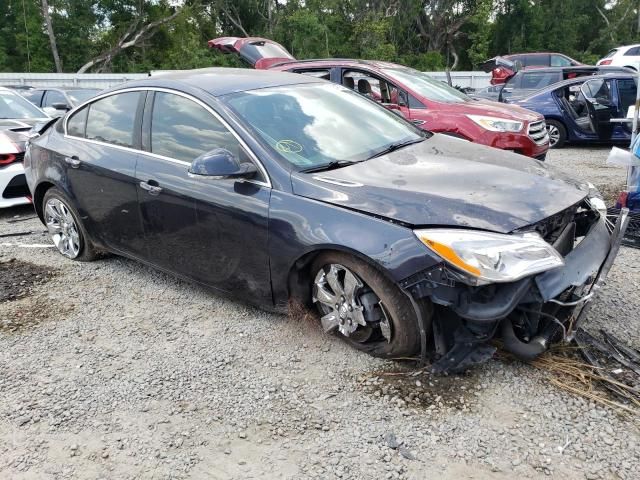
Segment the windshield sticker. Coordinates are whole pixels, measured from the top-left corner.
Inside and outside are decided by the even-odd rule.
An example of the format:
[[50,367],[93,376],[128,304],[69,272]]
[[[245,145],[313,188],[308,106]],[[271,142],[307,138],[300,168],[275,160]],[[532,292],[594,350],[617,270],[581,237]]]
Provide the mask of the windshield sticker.
[[292,140],[281,140],[276,143],[276,149],[283,153],[300,153],[303,149],[302,145]]

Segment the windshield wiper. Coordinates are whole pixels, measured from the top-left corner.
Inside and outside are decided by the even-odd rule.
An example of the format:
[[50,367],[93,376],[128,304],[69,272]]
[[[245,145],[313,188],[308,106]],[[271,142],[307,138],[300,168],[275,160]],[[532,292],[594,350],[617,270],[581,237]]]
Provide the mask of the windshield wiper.
[[420,137],[422,138],[401,142],[393,143],[389,145],[380,151],[367,158],[367,160],[375,158],[392,152],[400,149],[406,146],[424,141],[427,137]]
[[300,170],[300,172],[305,173],[311,173],[331,170],[359,163],[359,161],[336,160],[338,161],[333,161],[317,166],[311,167],[304,169]]

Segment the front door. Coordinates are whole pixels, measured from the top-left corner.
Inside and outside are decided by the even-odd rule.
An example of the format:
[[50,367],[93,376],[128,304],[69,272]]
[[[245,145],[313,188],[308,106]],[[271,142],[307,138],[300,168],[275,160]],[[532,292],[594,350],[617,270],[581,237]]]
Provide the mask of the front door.
[[615,115],[617,111],[617,106],[612,97],[610,80],[606,79],[595,79],[584,82],[580,91],[586,103],[587,108],[592,127],[600,140],[607,141],[611,139],[613,131],[613,125],[611,120]]
[[198,100],[176,93],[156,91],[146,102],[143,124],[143,142],[146,152],[140,155],[136,172],[140,209],[148,246],[147,258],[154,264],[210,286],[262,303],[271,301],[268,251],[268,214],[271,189],[260,175],[253,180],[220,179],[189,174],[189,166],[194,159],[202,154],[217,148],[223,148],[231,152],[242,162],[252,160],[238,139],[221,121],[213,111]]

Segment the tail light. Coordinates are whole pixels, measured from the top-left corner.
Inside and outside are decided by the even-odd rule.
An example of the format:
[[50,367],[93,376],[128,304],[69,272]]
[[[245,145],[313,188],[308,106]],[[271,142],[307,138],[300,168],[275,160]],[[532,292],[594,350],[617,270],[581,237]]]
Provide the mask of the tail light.
[[612,60],[610,59],[605,59],[598,62],[598,65],[610,65],[612,62]]
[[629,192],[625,191],[620,192],[620,193],[616,202],[616,208],[618,209],[625,208],[627,207]]
[[0,154],[0,165],[3,166],[8,165],[14,162],[17,158],[15,154]]

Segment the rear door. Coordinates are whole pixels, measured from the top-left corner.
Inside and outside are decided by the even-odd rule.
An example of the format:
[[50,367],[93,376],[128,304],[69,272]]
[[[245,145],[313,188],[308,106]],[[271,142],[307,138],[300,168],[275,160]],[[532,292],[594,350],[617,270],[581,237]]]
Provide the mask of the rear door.
[[144,249],[142,231],[137,202],[135,171],[140,139],[139,130],[139,118],[145,93],[140,91],[130,91],[110,95],[97,100],[76,112],[67,119],[66,128],[67,141],[61,145],[57,152],[64,166],[69,185],[79,211],[91,235],[104,245],[123,253],[140,256]]
[[43,96],[45,92],[44,90],[36,89],[31,90],[25,90],[24,92],[20,92],[22,96],[23,96],[37,107],[42,107],[42,102]]
[[590,120],[593,128],[599,139],[605,141],[610,140],[613,132],[613,125],[610,120],[616,115],[618,107],[612,96],[611,79],[593,79],[583,83],[580,90],[586,102]]
[[242,162],[255,162],[239,139],[207,105],[192,97],[170,91],[154,91],[147,100],[143,122],[143,143],[145,152],[141,153],[137,166],[138,196],[147,245],[147,257],[152,263],[207,285],[264,303],[269,302],[271,296],[268,251],[268,214],[271,189],[266,178],[259,174],[254,180],[232,179],[219,179],[189,174],[188,169],[192,161],[202,154],[217,148],[227,149]]
[[256,37],[243,38],[235,37],[221,37],[208,41],[209,48],[214,48],[224,53],[231,53],[236,54],[248,64],[257,69],[266,69],[275,64],[295,60],[295,58],[280,44],[267,39]]

